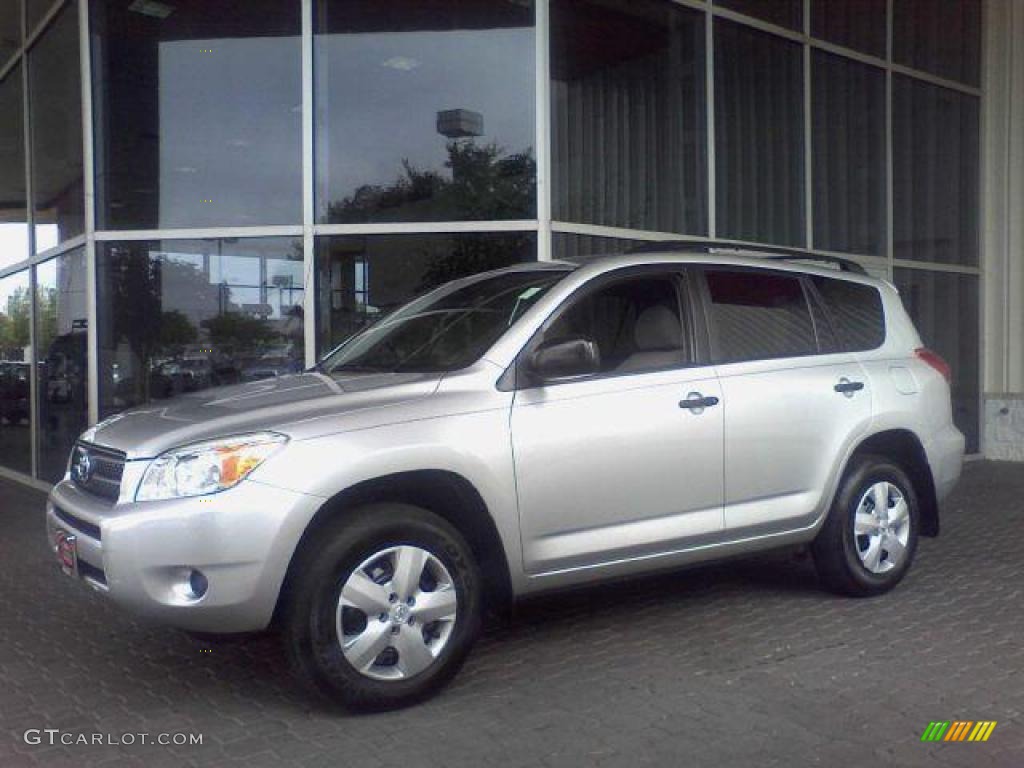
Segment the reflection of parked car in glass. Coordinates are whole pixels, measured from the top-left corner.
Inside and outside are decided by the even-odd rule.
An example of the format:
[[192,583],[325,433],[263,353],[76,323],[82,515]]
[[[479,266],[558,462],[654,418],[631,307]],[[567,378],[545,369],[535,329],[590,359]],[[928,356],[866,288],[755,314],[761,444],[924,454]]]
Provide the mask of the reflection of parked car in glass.
[[30,410],[29,401],[29,364],[24,362],[2,361],[0,365],[0,416],[10,424],[16,424],[28,419]]
[[241,381],[253,381],[278,377],[301,370],[301,364],[294,358],[282,355],[266,354],[259,358],[249,361],[241,370]]
[[151,360],[150,385],[150,395],[159,398],[167,398],[184,391],[184,386],[181,365],[173,359]]
[[185,391],[200,391],[216,384],[213,361],[210,357],[185,359],[180,363],[183,383]]

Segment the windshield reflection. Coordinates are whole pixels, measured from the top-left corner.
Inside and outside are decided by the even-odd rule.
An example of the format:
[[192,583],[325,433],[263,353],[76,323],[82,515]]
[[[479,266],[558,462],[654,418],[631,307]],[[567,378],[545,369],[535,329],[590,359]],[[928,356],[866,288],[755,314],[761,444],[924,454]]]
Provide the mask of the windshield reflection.
[[534,269],[513,271],[453,282],[407,304],[346,341],[326,357],[318,367],[324,373],[441,372],[464,368],[477,360],[531,306],[568,272],[562,270]]

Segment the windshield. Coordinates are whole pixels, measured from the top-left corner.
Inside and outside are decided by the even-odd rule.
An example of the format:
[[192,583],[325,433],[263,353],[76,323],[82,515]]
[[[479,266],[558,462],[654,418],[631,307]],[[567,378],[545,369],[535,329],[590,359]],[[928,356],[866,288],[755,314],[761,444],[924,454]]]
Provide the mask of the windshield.
[[506,272],[466,283],[462,281],[449,284],[407,304],[349,339],[327,356],[318,367],[326,373],[359,372],[440,372],[464,368],[477,360],[524,312],[565,275],[566,271],[546,269]]

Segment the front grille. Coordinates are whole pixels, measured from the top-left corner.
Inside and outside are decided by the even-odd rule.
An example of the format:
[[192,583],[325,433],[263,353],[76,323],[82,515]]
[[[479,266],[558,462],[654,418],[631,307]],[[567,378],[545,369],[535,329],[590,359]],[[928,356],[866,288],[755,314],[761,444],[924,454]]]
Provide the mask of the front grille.
[[126,457],[124,453],[116,450],[79,441],[73,452],[71,462],[71,478],[75,485],[88,493],[111,500],[118,499]]
[[65,524],[76,531],[91,537],[97,541],[101,540],[101,531],[100,527],[66,511],[64,509],[55,506],[53,510],[55,516]]

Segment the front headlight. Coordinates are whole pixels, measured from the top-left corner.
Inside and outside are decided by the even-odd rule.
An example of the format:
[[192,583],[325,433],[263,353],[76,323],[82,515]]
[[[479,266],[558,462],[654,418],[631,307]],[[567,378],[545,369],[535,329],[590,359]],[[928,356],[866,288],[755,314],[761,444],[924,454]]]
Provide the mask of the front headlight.
[[166,452],[153,461],[146,471],[136,494],[136,501],[156,500],[206,495],[228,489],[239,483],[287,442],[287,436],[270,432],[262,432],[237,436],[189,445]]

